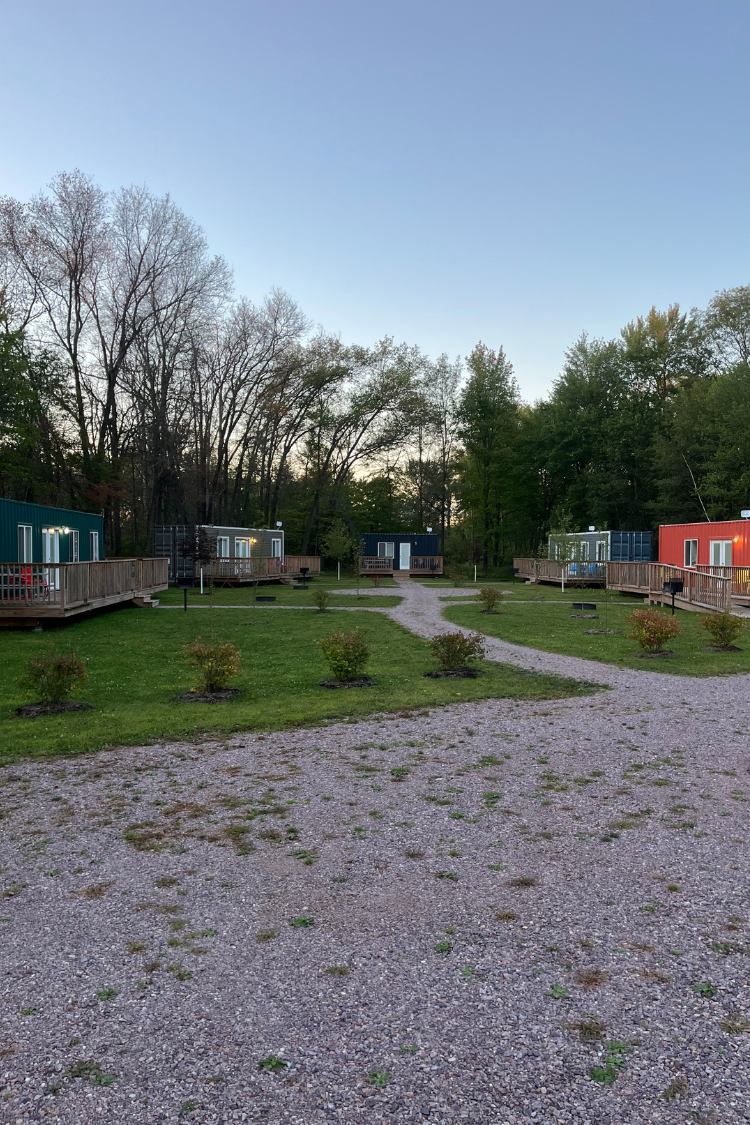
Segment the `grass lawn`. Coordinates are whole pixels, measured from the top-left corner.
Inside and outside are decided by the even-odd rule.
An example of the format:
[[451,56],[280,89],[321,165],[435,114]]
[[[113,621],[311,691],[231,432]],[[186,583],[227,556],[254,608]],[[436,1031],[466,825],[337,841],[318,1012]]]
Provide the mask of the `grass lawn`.
[[[326,615],[284,612],[254,612],[254,618],[269,624],[252,627],[252,612],[192,613],[128,608],[81,620],[45,634],[14,632],[3,634],[0,650],[0,765],[22,755],[37,756],[78,753],[118,744],[136,744],[167,738],[190,738],[206,732],[229,732],[250,729],[277,729],[381,711],[398,711],[490,697],[542,699],[564,697],[596,690],[590,685],[558,677],[534,675],[488,661],[485,674],[476,680],[430,680],[422,674],[434,666],[427,643],[382,614],[330,613]],[[15,717],[14,708],[24,701],[16,684],[28,659],[50,647],[89,658],[89,679],[79,697],[93,704],[97,710],[29,720]],[[173,696],[190,689],[193,675],[180,647],[200,634],[207,640],[212,624],[219,639],[235,644],[242,652],[243,672],[234,684],[244,692],[229,704],[206,705],[173,702]],[[328,675],[315,639],[330,632],[358,627],[364,632],[373,650],[369,671],[377,685],[370,688],[334,691],[317,686]]]
[[[313,591],[323,585],[330,597],[329,606],[353,606],[362,605],[374,608],[391,608],[401,603],[402,597],[396,594],[373,594],[369,583],[366,592],[358,602],[356,595],[339,594],[336,589],[339,584],[320,583],[316,582],[305,591],[296,591],[291,587],[283,585],[260,585],[257,589],[258,597],[275,596],[277,605],[305,606],[314,608]],[[247,587],[216,588],[213,595],[213,605],[250,606],[254,605],[255,589]],[[161,591],[155,595],[161,605],[183,605],[183,591],[174,586],[166,591]],[[207,606],[211,603],[207,592],[202,596],[197,588],[188,590],[188,606]],[[264,603],[258,603],[257,610],[261,613]],[[347,585],[343,585],[343,589],[352,589]]]
[[[448,621],[514,643],[554,653],[581,657],[635,669],[675,674],[704,676],[750,672],[750,629],[738,644],[742,652],[722,654],[701,651],[711,640],[702,623],[703,614],[677,610],[677,617],[682,628],[682,635],[667,643],[666,647],[675,650],[672,658],[646,659],[638,657],[638,644],[627,636],[631,630],[627,616],[642,605],[639,601],[611,593],[607,611],[601,591],[578,592],[569,598],[566,590],[565,603],[581,600],[596,602],[598,620],[571,617],[571,604],[553,604],[561,598],[560,590],[551,589],[550,596],[541,600],[522,603],[519,595],[516,604],[509,597],[497,615],[486,616],[475,601],[446,608],[444,615]],[[584,631],[595,628],[617,630],[622,636],[587,636]]]

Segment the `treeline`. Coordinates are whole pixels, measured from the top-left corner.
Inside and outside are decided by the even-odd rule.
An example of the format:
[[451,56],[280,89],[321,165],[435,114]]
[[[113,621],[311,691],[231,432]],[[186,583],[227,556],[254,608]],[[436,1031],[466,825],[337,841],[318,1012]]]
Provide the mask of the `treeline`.
[[427,358],[416,348],[385,339],[374,346],[344,345],[337,336],[315,331],[290,296],[274,290],[260,306],[234,295],[229,265],[210,254],[202,232],[172,201],[138,187],[107,194],[80,172],[62,175],[26,205],[7,198],[0,201],[0,489],[5,497],[104,511],[109,553],[150,552],[155,522],[285,526],[289,551],[341,554],[361,531],[436,529],[450,558],[496,567],[514,555],[539,550],[551,528],[605,527],[648,530],[661,522],[735,516],[750,500],[750,287],[724,291],[703,312],[655,311],[626,325],[617,341],[577,340],[548,399],[525,405],[505,353],[479,344],[465,361]]

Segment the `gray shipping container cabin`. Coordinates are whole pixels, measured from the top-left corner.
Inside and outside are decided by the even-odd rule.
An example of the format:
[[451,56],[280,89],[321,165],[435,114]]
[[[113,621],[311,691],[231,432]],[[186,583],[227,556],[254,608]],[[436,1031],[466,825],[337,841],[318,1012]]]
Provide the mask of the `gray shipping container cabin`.
[[[647,562],[652,560],[652,533],[648,531],[595,531],[577,532],[570,536],[578,541],[578,558],[574,561],[607,562]],[[551,535],[549,541],[548,558],[556,559],[556,546]]]
[[[277,558],[284,564],[284,533],[282,529],[265,529],[208,525],[199,525],[216,545],[212,553],[216,559],[228,559]],[[195,579],[197,571],[194,559],[185,557],[185,551],[188,547],[188,534],[191,530],[188,525],[156,525],[154,529],[154,556],[169,559],[169,577],[172,581],[183,578]]]

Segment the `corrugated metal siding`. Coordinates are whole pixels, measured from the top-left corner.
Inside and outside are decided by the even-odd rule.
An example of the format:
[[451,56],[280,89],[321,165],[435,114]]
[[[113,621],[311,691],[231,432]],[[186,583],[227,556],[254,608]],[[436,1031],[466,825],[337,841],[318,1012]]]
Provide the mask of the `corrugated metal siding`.
[[638,562],[651,561],[653,537],[651,532],[611,531],[610,536],[610,560],[617,562]]
[[684,544],[686,539],[698,539],[698,565],[710,565],[710,542],[714,540],[732,540],[732,564],[736,566],[750,566],[750,520],[736,520],[668,525],[659,526],[659,562],[680,567],[684,566]]
[[[184,578],[194,578],[196,574],[194,561],[184,557],[182,553],[186,537],[187,525],[156,525],[154,529],[154,553],[156,557],[165,557],[170,560],[169,579]],[[264,529],[210,525],[205,525],[205,530],[213,537],[227,537],[229,541],[229,558],[235,558],[235,540],[248,538],[257,540],[251,547],[251,557],[265,558],[272,557],[272,539],[281,539],[281,560],[284,561],[284,533],[282,529]]]
[[378,542],[388,542],[394,544],[394,555],[396,566],[398,568],[399,548],[401,543],[409,543],[411,547],[411,554],[418,556],[436,556],[440,555],[439,544],[439,536],[431,534],[387,533],[368,533],[361,536],[360,541],[360,554],[366,556],[378,556]]
[[[99,557],[104,559],[103,519],[101,515],[29,503],[0,499],[0,562],[18,562],[18,526],[23,524],[32,526],[32,562],[43,563],[42,528],[68,527],[79,531],[79,561],[90,561],[90,531],[99,532]],[[59,538],[61,563],[69,562],[70,536],[61,532]]]

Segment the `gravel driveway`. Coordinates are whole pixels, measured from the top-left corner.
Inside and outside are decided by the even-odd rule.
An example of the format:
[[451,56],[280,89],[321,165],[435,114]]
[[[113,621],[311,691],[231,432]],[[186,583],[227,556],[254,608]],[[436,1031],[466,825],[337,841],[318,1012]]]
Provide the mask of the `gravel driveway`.
[[[726,1125],[750,1121],[750,931],[748,893],[748,677],[699,680],[633,671],[522,649],[490,639],[490,656],[530,669],[578,676],[610,686],[599,694],[541,704],[494,700],[291,732],[117,750],[53,763],[22,764],[0,772],[2,1006],[0,1010],[0,1121],[118,1122],[408,1123],[650,1125],[657,1122]],[[424,636],[445,629],[438,590],[404,582],[403,605],[385,612]]]

